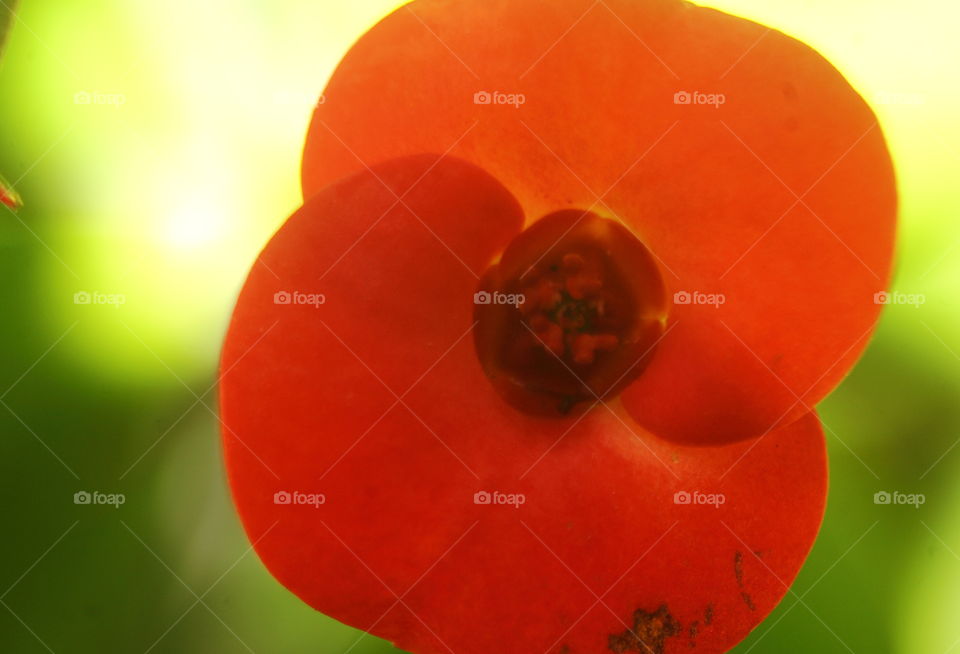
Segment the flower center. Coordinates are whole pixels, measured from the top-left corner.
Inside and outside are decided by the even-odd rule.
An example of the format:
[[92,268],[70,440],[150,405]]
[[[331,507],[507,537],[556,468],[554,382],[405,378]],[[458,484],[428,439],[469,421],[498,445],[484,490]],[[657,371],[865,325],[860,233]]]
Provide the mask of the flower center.
[[622,224],[587,212],[568,210],[547,215],[516,237],[507,247],[500,260],[486,271],[475,299],[475,345],[483,370],[506,401],[525,412],[543,415],[568,415],[577,404],[607,400],[643,372],[663,331],[666,309],[665,292],[658,268],[647,248]]

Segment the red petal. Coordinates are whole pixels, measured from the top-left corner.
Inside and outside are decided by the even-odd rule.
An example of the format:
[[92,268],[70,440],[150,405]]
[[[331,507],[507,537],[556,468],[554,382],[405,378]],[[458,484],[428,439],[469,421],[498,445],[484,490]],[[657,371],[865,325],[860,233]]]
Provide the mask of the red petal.
[[0,175],[0,203],[12,209],[16,209],[22,206],[22,201],[19,195],[13,187]]
[[[392,162],[321,191],[288,221],[263,252],[241,295],[223,353],[221,395],[225,450],[230,483],[246,529],[264,563],[281,582],[316,609],[421,654],[591,653],[642,650],[629,628],[654,652],[723,652],[747,634],[783,596],[811,546],[822,517],[826,474],[822,433],[814,414],[753,443],[701,448],[671,444],[639,429],[618,405],[594,407],[579,420],[537,419],[506,406],[485,379],[470,339],[474,274],[520,225],[519,207],[495,181],[466,163],[423,157]],[[523,505],[475,504],[475,492],[524,494]],[[675,503],[678,491],[725,497],[722,506]],[[303,493],[288,504],[275,502],[275,493]],[[321,292],[326,302],[309,305],[310,296]],[[437,237],[458,248],[459,261]],[[395,199],[419,179],[398,207]]]
[[[682,441],[727,441],[753,436],[803,415],[835,386],[860,355],[879,310],[873,295],[888,283],[897,202],[891,164],[876,117],[841,75],[812,49],[780,33],[740,18],[674,0],[516,0],[509,2],[458,2],[420,0],[395,12],[358,42],[332,78],[307,139],[303,168],[304,196],[368,164],[411,153],[447,150],[486,169],[510,188],[531,219],[572,206],[622,218],[659,260],[671,297],[724,295],[722,307],[675,306],[669,331],[651,366],[623,401],[641,422],[659,434]],[[722,107],[675,103],[676,92],[724,93]],[[474,104],[475,92],[525,94],[522,106]]]

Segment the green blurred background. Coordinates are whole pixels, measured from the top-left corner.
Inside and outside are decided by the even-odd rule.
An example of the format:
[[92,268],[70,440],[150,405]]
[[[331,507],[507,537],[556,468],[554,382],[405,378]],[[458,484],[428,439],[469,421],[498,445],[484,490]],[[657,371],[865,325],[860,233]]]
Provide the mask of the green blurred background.
[[[253,555],[231,507],[220,462],[214,381],[219,342],[246,268],[281,221],[299,204],[298,169],[301,144],[313,103],[338,60],[357,36],[399,3],[394,0],[337,3],[312,0],[25,0],[0,67],[0,168],[27,201],[17,216],[0,207],[0,480],[3,534],[0,544],[0,652],[311,652],[392,652],[391,646],[317,614],[276,583]],[[896,291],[923,295],[924,304],[889,306],[864,360],[820,409],[828,431],[832,485],[824,528],[790,595],[736,652],[960,653],[960,446],[960,242],[960,84],[959,9],[944,0],[724,0],[713,5],[787,31],[822,50],[875,106],[894,152],[903,195]],[[125,494],[121,508],[75,505],[72,496],[82,490]],[[925,494],[923,507],[875,505],[872,496],[880,490]],[[75,293],[90,293],[91,304],[76,303]]]

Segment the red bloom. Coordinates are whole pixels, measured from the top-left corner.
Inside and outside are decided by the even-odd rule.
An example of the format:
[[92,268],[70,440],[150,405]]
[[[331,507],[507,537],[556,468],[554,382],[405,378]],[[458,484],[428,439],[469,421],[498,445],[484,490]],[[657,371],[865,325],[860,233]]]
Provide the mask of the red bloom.
[[810,548],[822,517],[826,483],[823,437],[811,406],[834,387],[861,351],[879,309],[872,299],[888,278],[896,200],[889,158],[872,113],[832,67],[804,45],[750,22],[676,1],[417,1],[374,28],[343,60],[313,121],[304,159],[305,204],[276,235],[253,268],[238,304],[223,353],[222,405],[227,466],[239,512],[260,556],[281,582],[317,609],[418,653],[724,651],[744,637],[783,596]]
[[0,175],[0,203],[10,208],[15,209],[21,206],[22,202],[18,194],[8,182]]

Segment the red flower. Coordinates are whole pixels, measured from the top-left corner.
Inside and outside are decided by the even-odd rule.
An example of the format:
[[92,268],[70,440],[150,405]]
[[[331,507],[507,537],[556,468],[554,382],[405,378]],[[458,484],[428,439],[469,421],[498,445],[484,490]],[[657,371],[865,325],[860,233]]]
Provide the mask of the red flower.
[[823,436],[811,407],[841,379],[864,346],[879,309],[873,298],[889,275],[896,203],[890,161],[872,113],[831,66],[804,45],[747,21],[675,1],[417,1],[374,28],[345,58],[315,116],[304,158],[305,204],[273,238],[251,273],[236,310],[223,353],[222,401],[227,468],[240,514],[261,558],[281,582],[315,608],[419,654],[725,651],[745,636],[785,594],[816,536],[827,488]]

